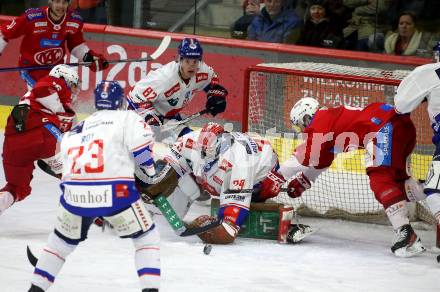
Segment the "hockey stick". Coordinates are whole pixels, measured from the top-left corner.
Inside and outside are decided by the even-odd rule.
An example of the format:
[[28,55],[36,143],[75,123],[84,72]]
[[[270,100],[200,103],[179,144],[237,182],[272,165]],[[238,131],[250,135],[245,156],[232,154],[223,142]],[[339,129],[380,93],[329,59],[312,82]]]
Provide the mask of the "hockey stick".
[[31,251],[29,246],[27,246],[27,256],[28,260],[33,267],[35,267],[37,265],[38,259],[32,252],[33,251]]
[[[168,47],[171,41],[171,36],[165,36],[162,40],[159,46],[152,54],[145,58],[132,59],[114,60],[108,60],[107,62],[110,64],[120,63],[135,62],[151,61],[155,60],[161,56]],[[12,67],[8,67],[0,68],[0,72],[7,72],[25,70],[33,70],[46,69],[50,69],[56,66],[56,64],[52,64],[53,65],[30,66]],[[78,62],[76,63],[67,63],[64,65],[73,66],[89,66],[94,62]]]
[[[251,193],[255,190],[253,189],[242,189],[240,190],[228,190],[224,191],[224,194],[232,194],[247,193]],[[287,192],[288,188],[280,188],[280,192]]]
[[[207,231],[216,227],[222,223],[220,221],[216,221],[212,223],[202,227],[187,228],[181,218],[177,214],[174,209],[169,203],[167,199],[163,196],[157,196],[153,201],[156,206],[162,213],[167,221],[176,233],[178,236],[185,237],[199,234]],[[38,160],[37,164],[44,172],[50,175],[59,179],[61,178],[60,175],[55,174],[47,163],[42,160]],[[142,196],[141,195],[142,200],[146,203],[150,203]]]
[[209,113],[209,109],[205,109],[192,115],[182,120],[178,121],[170,121],[160,127],[161,132],[169,131],[170,130],[174,129],[178,126],[182,124],[184,124],[198,117],[207,113]]

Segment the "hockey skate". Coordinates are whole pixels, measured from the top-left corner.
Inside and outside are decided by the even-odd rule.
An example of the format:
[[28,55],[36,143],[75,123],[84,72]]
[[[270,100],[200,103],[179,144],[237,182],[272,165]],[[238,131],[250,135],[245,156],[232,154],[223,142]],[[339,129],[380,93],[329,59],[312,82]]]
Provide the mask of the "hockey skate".
[[397,230],[393,245],[390,250],[397,256],[400,257],[411,257],[420,254],[426,250],[422,243],[420,239],[409,224],[405,224]]
[[31,288],[27,291],[29,292],[44,292],[44,290],[39,287],[32,284]]
[[289,228],[289,230],[287,234],[287,242],[293,244],[299,243],[301,241],[306,237],[316,232],[311,226],[302,224],[291,224]]

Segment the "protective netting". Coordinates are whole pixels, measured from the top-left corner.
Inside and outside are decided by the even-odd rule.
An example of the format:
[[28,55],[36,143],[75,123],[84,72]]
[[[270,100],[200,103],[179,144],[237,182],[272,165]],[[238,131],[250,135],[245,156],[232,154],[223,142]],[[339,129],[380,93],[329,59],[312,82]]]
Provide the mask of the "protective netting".
[[[248,96],[249,100],[247,126],[248,131],[257,133],[264,136],[272,142],[281,162],[288,158],[297,144],[301,142],[293,133],[290,127],[289,114],[292,105],[301,98],[309,96],[317,98],[321,105],[330,107],[342,105],[362,108],[372,102],[383,102],[392,103],[395,91],[399,83],[410,71],[387,71],[371,68],[361,68],[331,64],[309,63],[289,63],[287,64],[263,64],[249,68]],[[371,222],[387,222],[383,208],[376,200],[369,186],[369,180],[365,173],[364,149],[338,155],[330,168],[317,179],[313,187],[297,199],[292,199],[283,192],[275,199],[279,202],[294,206],[300,213],[328,217]],[[411,169],[413,177],[417,179],[425,179],[434,148],[431,142],[432,133],[425,105],[421,105],[411,116],[417,129],[417,144],[411,158]],[[414,220],[422,220],[434,224],[435,220],[422,202],[417,207]]]

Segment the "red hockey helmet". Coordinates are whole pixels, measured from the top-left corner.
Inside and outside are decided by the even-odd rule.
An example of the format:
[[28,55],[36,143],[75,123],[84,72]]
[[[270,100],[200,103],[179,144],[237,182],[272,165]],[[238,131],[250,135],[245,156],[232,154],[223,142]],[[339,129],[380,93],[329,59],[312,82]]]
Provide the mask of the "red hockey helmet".
[[211,122],[203,127],[198,138],[197,142],[198,146],[201,151],[201,155],[202,159],[210,160],[214,160],[217,156],[219,152],[220,146],[220,139],[222,135],[225,131],[223,126],[217,123]]

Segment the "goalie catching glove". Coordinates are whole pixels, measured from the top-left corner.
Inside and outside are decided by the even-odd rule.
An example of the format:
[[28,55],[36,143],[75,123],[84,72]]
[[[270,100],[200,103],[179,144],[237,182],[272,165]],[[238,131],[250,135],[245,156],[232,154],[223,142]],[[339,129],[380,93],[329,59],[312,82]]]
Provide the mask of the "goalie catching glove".
[[301,172],[295,176],[295,178],[290,181],[288,185],[287,192],[290,197],[295,198],[300,197],[304,191],[310,188],[311,188],[311,184],[308,178]]
[[156,197],[160,195],[167,197],[172,193],[173,193],[178,184],[178,175],[174,169],[171,165],[162,160],[158,160],[155,165],[156,170],[156,174],[152,176],[147,175],[142,169],[136,169],[135,178],[136,186],[139,191],[142,195],[142,199],[146,202],[152,200]]
[[228,92],[223,86],[216,84],[214,85],[210,85],[209,88],[206,93],[207,95],[206,109],[209,111],[212,116],[216,116],[216,115],[225,111],[226,107],[226,98],[228,94]]
[[[203,233],[198,234],[199,238],[205,243],[216,244],[227,244],[232,243],[235,239],[239,230],[239,227],[233,223],[227,220],[225,220],[218,226],[210,230]],[[214,222],[218,220],[214,217],[206,215],[201,215],[192,221],[188,227],[188,229],[205,226]]]

